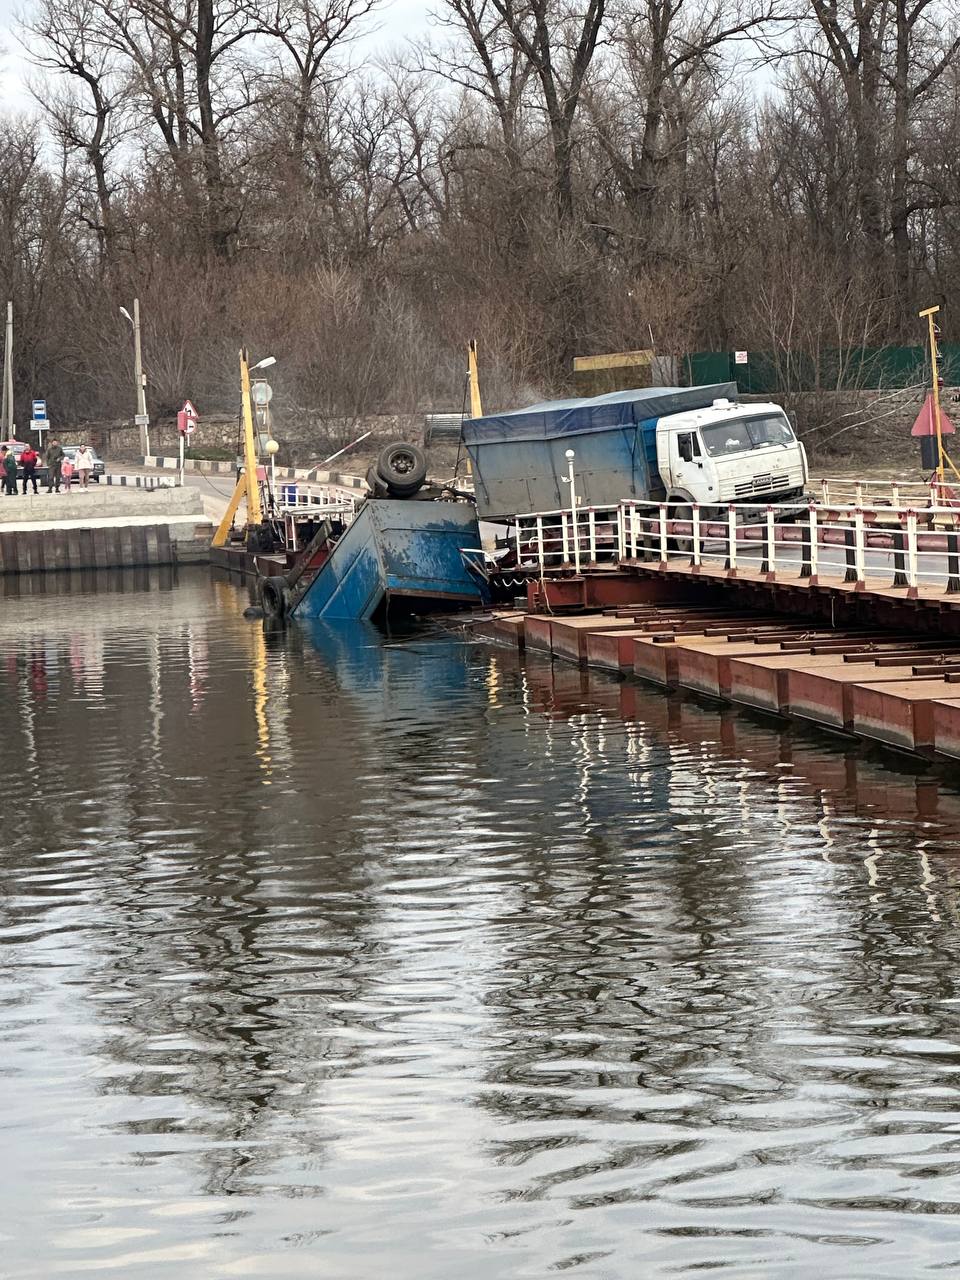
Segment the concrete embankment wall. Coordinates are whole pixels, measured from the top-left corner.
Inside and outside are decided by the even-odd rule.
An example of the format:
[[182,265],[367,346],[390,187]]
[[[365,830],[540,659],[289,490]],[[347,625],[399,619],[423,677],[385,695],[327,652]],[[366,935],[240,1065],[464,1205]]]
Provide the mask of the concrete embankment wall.
[[202,502],[200,492],[187,487],[174,487],[152,490],[132,488],[91,486],[86,492],[73,489],[70,493],[52,494],[42,493],[0,497],[0,527],[37,522],[87,521],[91,519],[154,516],[161,521],[171,516],[202,515]]
[[83,569],[99,569],[208,562],[213,525],[204,515],[201,494],[190,489],[167,489],[154,491],[112,489],[67,495],[21,495],[0,499],[0,574],[29,573]]
[[[277,460],[278,467],[311,468],[368,432],[368,438],[334,461],[331,466],[362,476],[384,444],[401,439],[421,444],[424,432],[424,415],[377,414],[337,419],[321,417],[315,412],[295,410],[291,405],[278,409],[274,416],[275,435],[281,447]],[[131,424],[101,422],[87,424],[86,437],[96,445],[112,471],[123,461],[137,461],[142,455],[139,430]],[[203,415],[192,445],[199,451],[220,450],[228,472],[234,469],[236,456],[242,452],[238,436],[236,411],[222,413],[202,411]],[[175,415],[150,424],[151,454],[171,459],[179,457],[179,440]],[[460,407],[459,403],[440,407],[456,410]],[[279,404],[275,396],[272,408]]]

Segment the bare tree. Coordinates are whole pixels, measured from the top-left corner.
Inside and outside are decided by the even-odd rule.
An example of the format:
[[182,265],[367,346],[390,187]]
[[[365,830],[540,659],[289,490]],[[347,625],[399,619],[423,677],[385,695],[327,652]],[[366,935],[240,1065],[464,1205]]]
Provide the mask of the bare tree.
[[843,88],[854,139],[854,178],[861,233],[864,237],[868,263],[875,272],[878,285],[882,274],[884,244],[887,232],[881,168],[885,107],[884,53],[889,37],[892,0],[846,0],[843,8],[834,0],[811,0],[811,12],[823,41],[810,45],[810,54],[836,70]]
[[619,93],[607,82],[594,96],[590,105],[601,143],[613,165],[625,199],[634,207],[642,223],[657,217],[657,204],[665,173],[683,142],[693,112],[716,96],[723,63],[738,42],[761,38],[781,20],[779,0],[712,0],[709,4],[691,6],[687,0],[647,0],[641,5],[626,4],[622,12],[618,40],[626,73],[627,93]]
[[[377,0],[37,0],[27,39],[41,72],[42,124],[0,124],[0,280],[18,307],[20,375],[74,415],[125,411],[127,375],[117,356],[117,289],[135,286],[147,316],[157,405],[194,391],[211,407],[233,405],[232,359],[238,339],[283,350],[285,395],[328,418],[460,403],[463,340],[480,336],[495,396],[533,399],[569,388],[571,355],[654,342],[670,354],[745,346],[764,349],[803,409],[857,375],[858,347],[903,339],[919,300],[948,299],[960,285],[960,54],[948,14],[928,0],[811,0],[785,37],[779,0],[436,0],[440,40],[431,49],[363,64],[354,36],[370,28]],[[761,93],[746,74],[760,50],[776,54]],[[959,321],[944,311],[945,338],[960,334]]]
[[143,94],[142,104],[157,127],[176,170],[182,192],[195,213],[204,244],[220,259],[234,255],[244,202],[229,179],[224,162],[224,137],[250,104],[256,73],[239,48],[260,30],[260,24],[239,0],[191,0],[185,5],[172,0],[107,0],[98,6],[98,37],[127,59]]
[[418,63],[422,69],[430,68],[438,75],[484,101],[494,111],[507,161],[512,171],[517,171],[522,163],[521,111],[533,68],[510,33],[503,16],[491,0],[444,0],[444,7],[438,14],[439,23],[454,31],[456,38],[453,44],[429,51]]
[[66,90],[49,85],[34,94],[50,121],[53,134],[67,153],[79,152],[91,170],[94,196],[92,203],[81,196],[80,215],[97,234],[103,268],[108,271],[116,262],[117,240],[113,201],[116,182],[109,169],[112,154],[120,144],[127,128],[122,111],[127,88],[119,74],[114,53],[97,39],[97,6],[94,0],[43,0],[24,32],[36,65],[70,82]]
[[891,160],[890,227],[892,236],[895,301],[902,331],[910,305],[910,217],[921,210],[936,205],[943,197],[924,185],[911,182],[911,169],[916,143],[917,111],[955,61],[960,48],[960,35],[943,35],[940,15],[932,0],[895,0],[895,55],[892,69],[887,75],[894,99]]
[[572,222],[574,211],[573,148],[574,129],[587,76],[600,39],[606,8],[606,0],[586,0],[581,6],[556,4],[556,0],[491,0],[513,42],[538,80],[549,127],[553,156],[553,186],[558,221],[562,227]]
[[[260,31],[278,43],[281,48],[280,81],[291,89],[293,109],[290,149],[295,170],[303,172],[307,124],[332,54],[340,52],[359,32],[365,20],[382,0],[277,0],[273,1],[261,11],[253,7],[250,12]],[[341,73],[337,68],[333,73],[337,77]]]

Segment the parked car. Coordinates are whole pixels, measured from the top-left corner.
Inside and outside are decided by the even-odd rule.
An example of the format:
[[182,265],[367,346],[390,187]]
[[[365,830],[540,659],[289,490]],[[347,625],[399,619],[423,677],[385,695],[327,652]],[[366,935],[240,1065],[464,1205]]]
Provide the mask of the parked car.
[[[46,486],[48,478],[48,469],[43,459],[46,451],[36,448],[41,460],[36,467],[35,473],[38,485]],[[18,462],[18,480],[22,480],[23,470],[20,465],[20,457],[27,447],[27,443],[22,441],[6,441],[7,446],[12,449]],[[98,482],[106,472],[106,465],[95,450],[91,448],[94,460],[94,466],[90,478]],[[75,469],[75,460],[80,447],[76,445],[63,445],[64,454],[74,468],[74,472],[71,482],[78,479]]]
[[[90,479],[98,482],[106,472],[105,463],[91,446],[91,453],[93,454],[94,464]],[[79,446],[71,445],[63,445],[65,458],[70,462],[74,469],[72,480],[77,480],[76,469],[76,456],[79,451]]]
[[[12,450],[17,461],[18,465],[17,477],[18,481],[22,481],[23,475],[23,469],[20,463],[21,454],[27,449],[27,443],[22,441],[6,441],[7,447]],[[45,486],[47,482],[47,469],[43,459],[43,451],[36,449],[41,458],[34,470],[38,485]]]

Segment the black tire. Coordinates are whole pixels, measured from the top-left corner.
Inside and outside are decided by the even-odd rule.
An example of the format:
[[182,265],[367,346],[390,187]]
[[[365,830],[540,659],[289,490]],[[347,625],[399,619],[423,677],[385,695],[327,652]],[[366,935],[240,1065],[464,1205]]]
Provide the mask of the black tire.
[[366,473],[366,479],[370,492],[370,496],[377,498],[383,498],[387,496],[388,490],[386,485],[379,475],[376,468],[376,464],[371,464]]
[[[673,550],[679,553],[693,555],[694,541],[692,536],[674,536],[669,539],[668,546]],[[678,505],[673,510],[673,520],[692,524],[693,512],[692,505]]]
[[660,561],[660,541],[657,535],[650,533],[644,533],[638,540],[638,550],[640,554],[640,559],[645,562]]
[[417,446],[404,442],[394,442],[383,449],[378,457],[376,467],[377,474],[393,495],[400,497],[411,496],[421,488],[427,476],[427,465],[425,456]]
[[268,618],[282,620],[288,616],[290,601],[290,593],[286,579],[281,576],[271,576],[261,581],[260,588],[260,597],[264,615]]

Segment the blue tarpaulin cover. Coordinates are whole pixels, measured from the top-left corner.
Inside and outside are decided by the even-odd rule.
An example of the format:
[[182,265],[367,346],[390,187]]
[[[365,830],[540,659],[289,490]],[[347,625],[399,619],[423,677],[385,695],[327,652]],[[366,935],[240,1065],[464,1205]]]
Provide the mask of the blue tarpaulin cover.
[[684,411],[710,407],[715,399],[738,400],[737,383],[730,382],[706,386],[682,388],[647,388],[615,392],[595,397],[552,401],[523,408],[463,421],[463,438],[467,445],[556,439],[568,435],[580,435],[634,425],[642,421]]

